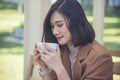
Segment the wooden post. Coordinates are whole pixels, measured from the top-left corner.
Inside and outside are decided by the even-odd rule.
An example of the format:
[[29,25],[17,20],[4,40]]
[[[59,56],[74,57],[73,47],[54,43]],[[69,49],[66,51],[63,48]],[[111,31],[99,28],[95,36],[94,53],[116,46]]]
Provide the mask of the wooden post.
[[25,17],[24,32],[24,80],[26,80],[26,76],[28,68],[30,56],[34,49],[34,44],[39,41],[41,41],[42,36],[43,22],[44,18],[46,14],[46,13],[51,5],[50,2],[50,0],[25,0],[24,3]]
[[95,30],[96,34],[96,40],[102,44],[103,39],[103,35],[104,21],[104,12],[105,0],[92,0],[94,1],[93,10],[93,18],[94,16],[93,26]]

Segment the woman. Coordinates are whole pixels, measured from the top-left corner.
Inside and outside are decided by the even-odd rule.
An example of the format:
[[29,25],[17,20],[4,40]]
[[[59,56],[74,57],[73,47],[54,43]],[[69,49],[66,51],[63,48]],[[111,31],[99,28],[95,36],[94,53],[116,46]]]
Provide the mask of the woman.
[[34,56],[34,59],[37,61],[40,66],[40,75],[42,75],[42,79],[45,80],[112,80],[112,70],[113,66],[112,59],[107,50],[101,45],[96,41],[94,40],[95,36],[94,30],[87,20],[83,10],[81,6],[77,1],[78,0],[58,0],[57,2],[52,5],[45,19],[44,24],[44,30],[43,37],[42,41],[47,42],[54,43],[58,43],[59,45],[60,46],[56,49],[58,50],[54,50],[47,45],[48,44],[43,43],[44,47],[44,48],[36,46],[35,44]]

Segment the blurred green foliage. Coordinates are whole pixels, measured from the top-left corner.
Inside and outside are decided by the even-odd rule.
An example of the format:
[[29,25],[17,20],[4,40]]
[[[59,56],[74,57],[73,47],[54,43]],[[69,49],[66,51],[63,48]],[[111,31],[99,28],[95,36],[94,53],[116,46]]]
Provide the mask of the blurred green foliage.
[[[120,6],[110,6],[109,4],[109,0],[105,0],[105,16],[120,16]],[[80,1],[82,6],[83,6],[83,8],[85,11],[87,15],[93,15],[93,1],[95,0],[78,0]],[[114,1],[115,0],[113,0],[113,1]]]
[[5,0],[0,0],[0,9],[17,9],[17,4],[4,1]]

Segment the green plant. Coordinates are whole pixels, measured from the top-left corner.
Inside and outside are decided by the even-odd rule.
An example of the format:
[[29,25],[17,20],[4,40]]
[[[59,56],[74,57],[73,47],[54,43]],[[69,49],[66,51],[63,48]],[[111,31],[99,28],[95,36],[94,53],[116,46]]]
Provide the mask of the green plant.
[[2,0],[1,2],[0,0],[0,9],[17,9],[17,4],[8,2]]

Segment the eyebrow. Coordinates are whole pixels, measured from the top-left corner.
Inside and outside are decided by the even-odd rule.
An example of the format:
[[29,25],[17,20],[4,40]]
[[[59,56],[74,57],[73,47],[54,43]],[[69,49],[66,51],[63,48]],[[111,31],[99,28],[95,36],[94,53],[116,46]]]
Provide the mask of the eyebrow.
[[[55,23],[64,22],[61,20],[57,21],[55,21]],[[51,24],[53,23],[51,22],[50,22]]]
[[61,21],[55,21],[55,23],[64,22],[60,20]]

